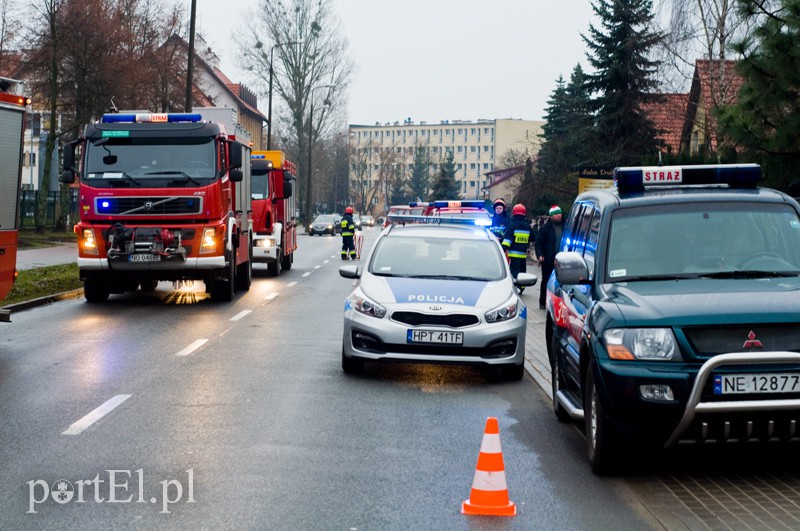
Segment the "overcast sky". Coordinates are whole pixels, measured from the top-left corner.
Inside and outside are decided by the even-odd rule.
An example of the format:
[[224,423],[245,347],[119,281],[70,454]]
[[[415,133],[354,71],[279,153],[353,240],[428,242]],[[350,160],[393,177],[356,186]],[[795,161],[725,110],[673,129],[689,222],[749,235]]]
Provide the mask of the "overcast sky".
[[[579,35],[587,33],[592,14],[590,0],[333,0],[333,5],[350,46],[350,53],[356,67],[349,93],[349,124],[369,124],[402,121],[407,118],[417,121],[464,120],[510,118],[540,120],[559,74],[567,78],[577,62],[588,70],[584,43]],[[259,0],[237,0],[221,3],[217,0],[197,0],[198,29],[204,32],[212,48],[220,58],[222,71],[234,81],[248,83],[248,79],[235,63],[235,45],[231,44],[231,33],[242,29],[245,9],[258,7]],[[259,108],[266,110],[266,97],[259,97]]]

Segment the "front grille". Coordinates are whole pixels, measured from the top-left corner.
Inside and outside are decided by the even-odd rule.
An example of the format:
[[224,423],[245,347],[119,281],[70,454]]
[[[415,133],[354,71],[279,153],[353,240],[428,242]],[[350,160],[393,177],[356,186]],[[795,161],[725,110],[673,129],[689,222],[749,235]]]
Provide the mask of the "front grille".
[[800,328],[796,325],[781,324],[774,325],[704,327],[692,327],[683,329],[684,333],[699,357],[710,357],[720,353],[735,352],[751,352],[755,354],[759,352],[779,351],[800,352]]
[[464,327],[474,325],[480,322],[477,316],[469,314],[451,314],[447,315],[431,314],[426,314],[417,312],[403,311],[396,311],[391,316],[392,320],[412,326],[429,325],[447,326],[455,328]]
[[800,442],[800,427],[798,423],[800,419],[800,411],[771,411],[769,412],[743,412],[719,414],[706,414],[698,415],[690,426],[680,437],[679,443],[733,443]]
[[201,213],[203,209],[202,197],[196,196],[187,197],[183,196],[151,197],[136,196],[132,197],[118,197],[101,197],[95,198],[95,213],[101,215],[140,216],[159,215],[193,215]]

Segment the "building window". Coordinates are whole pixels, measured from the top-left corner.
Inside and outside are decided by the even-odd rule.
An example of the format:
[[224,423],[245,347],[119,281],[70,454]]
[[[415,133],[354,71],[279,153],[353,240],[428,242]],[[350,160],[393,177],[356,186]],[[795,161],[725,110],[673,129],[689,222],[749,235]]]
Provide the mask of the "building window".
[[484,163],[483,165],[483,169],[489,169],[489,165],[488,163]]
[[488,152],[489,151],[489,147],[490,146],[486,145],[482,147],[484,152]]
[[469,184],[470,188],[474,188],[475,186],[475,181],[470,181]]
[[470,152],[474,153],[475,151],[476,153],[476,146],[470,146]]
[[476,133],[476,128],[471,128],[470,133],[471,135],[475,135]]
[[460,153],[462,152],[463,148],[463,146],[458,146],[457,148],[457,152]]
[[470,163],[470,169],[475,169],[476,165],[475,163]]

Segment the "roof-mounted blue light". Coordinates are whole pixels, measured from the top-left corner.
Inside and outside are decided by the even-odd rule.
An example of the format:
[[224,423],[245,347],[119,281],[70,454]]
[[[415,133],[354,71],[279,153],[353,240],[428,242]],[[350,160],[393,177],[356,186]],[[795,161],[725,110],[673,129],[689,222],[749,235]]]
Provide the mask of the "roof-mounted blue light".
[[183,122],[196,123],[202,121],[202,116],[197,113],[139,113],[135,114],[103,114],[101,121],[103,123],[178,123]]
[[761,167],[757,164],[724,164],[716,165],[637,167],[622,167],[614,169],[614,180],[619,192],[624,193],[639,192],[650,186],[693,185],[726,184],[732,188],[755,188],[761,177]]
[[491,219],[479,219],[463,217],[453,217],[445,215],[439,216],[425,216],[397,214],[389,214],[386,219],[391,223],[431,224],[440,225],[466,225],[487,227],[491,225]]
[[485,206],[485,202],[482,200],[458,200],[452,201],[442,200],[438,200],[433,202],[433,206],[437,208],[482,208]]

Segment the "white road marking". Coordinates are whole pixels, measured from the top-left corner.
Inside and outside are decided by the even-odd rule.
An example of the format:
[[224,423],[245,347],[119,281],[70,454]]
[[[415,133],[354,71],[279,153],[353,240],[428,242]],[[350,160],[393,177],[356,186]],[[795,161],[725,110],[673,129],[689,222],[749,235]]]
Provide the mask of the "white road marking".
[[306,277],[310,276],[311,272],[307,272],[303,274],[302,277]]
[[63,432],[62,435],[77,435],[99,420],[133,395],[127,394],[122,394],[113,397],[100,406],[95,409],[85,416],[71,425],[68,429]]
[[328,260],[324,260],[323,264],[324,263],[329,263],[330,262],[329,258]]
[[274,292],[265,297],[265,299],[270,300],[272,300],[276,298],[279,294],[279,292]]
[[287,288],[295,286],[297,283],[297,281],[292,281],[294,282],[291,282],[286,286]]
[[316,266],[314,266],[314,269],[318,269],[322,267],[319,265]]
[[242,318],[246,316],[247,314],[251,313],[252,310],[243,310],[230,319],[230,321],[237,321]]
[[176,354],[176,356],[187,356],[196,350],[209,341],[208,339],[204,338],[203,339],[199,339],[195,341],[187,347]]

